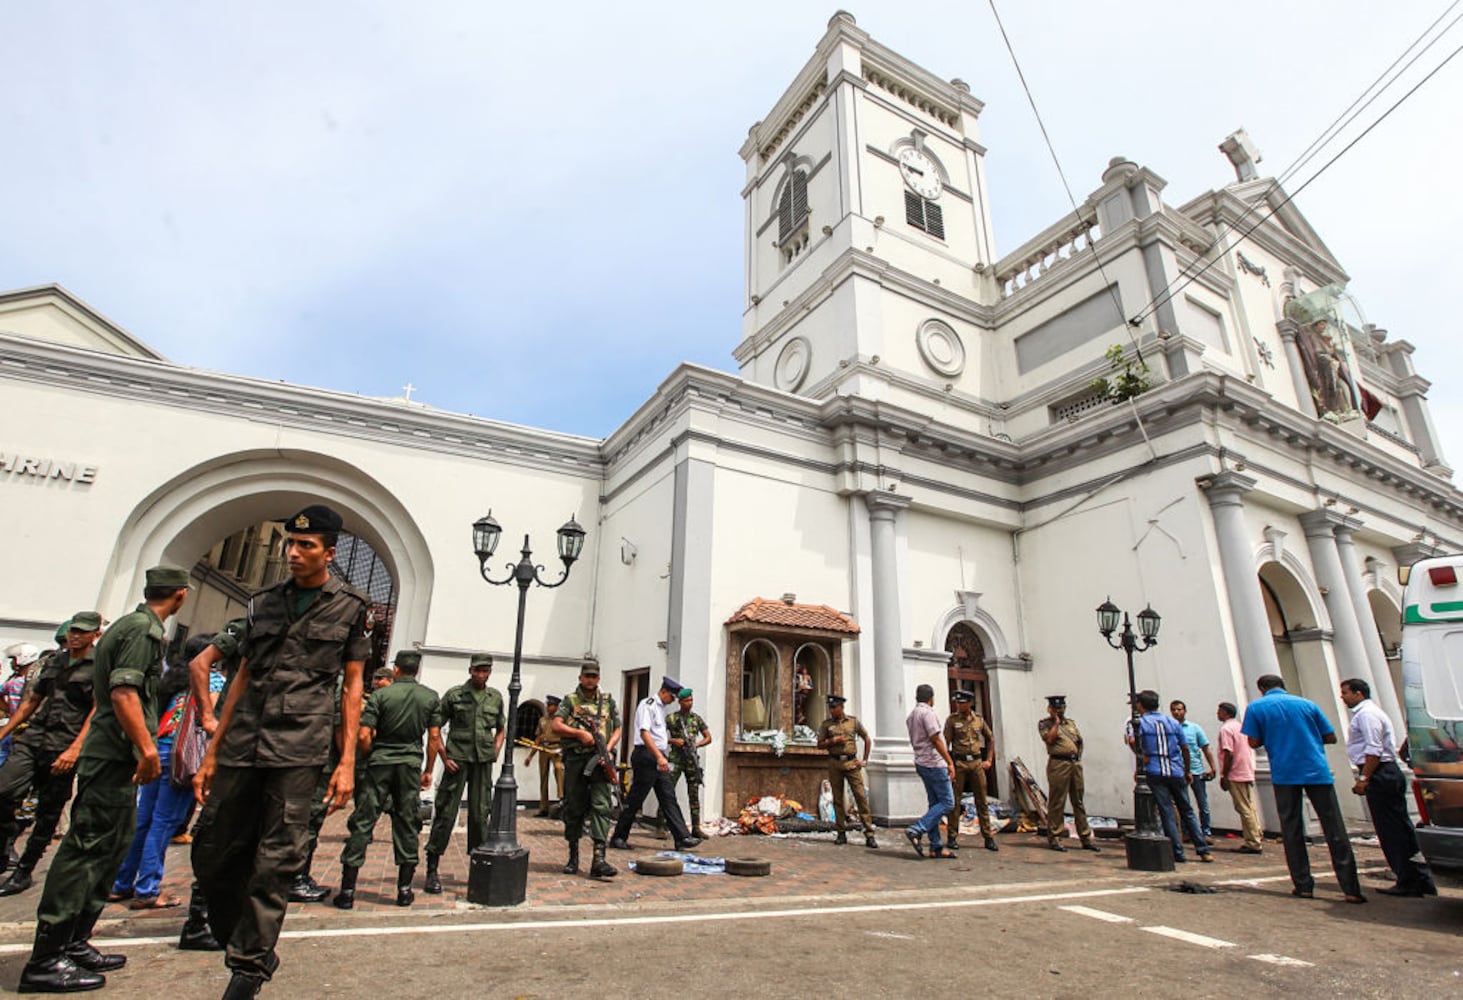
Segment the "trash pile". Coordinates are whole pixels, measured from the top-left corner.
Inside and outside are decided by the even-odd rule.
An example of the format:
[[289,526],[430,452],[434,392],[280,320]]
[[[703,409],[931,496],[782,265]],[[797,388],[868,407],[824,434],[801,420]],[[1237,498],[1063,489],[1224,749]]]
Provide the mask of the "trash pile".
[[[795,820],[810,823],[816,822],[816,817],[803,811],[801,804],[783,795],[776,795],[750,800],[737,819],[738,832],[745,834],[760,834],[769,835],[781,832],[796,832],[779,826],[780,821],[784,826],[793,825]],[[805,832],[808,827],[801,827],[797,832]]]

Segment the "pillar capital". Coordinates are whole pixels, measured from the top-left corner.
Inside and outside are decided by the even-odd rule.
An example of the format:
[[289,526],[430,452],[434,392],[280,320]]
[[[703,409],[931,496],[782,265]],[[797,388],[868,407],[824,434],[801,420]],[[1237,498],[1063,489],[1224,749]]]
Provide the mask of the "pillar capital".
[[1334,538],[1337,530],[1351,523],[1353,531],[1361,522],[1354,522],[1341,511],[1323,507],[1301,514],[1298,518],[1307,538]]
[[1398,567],[1410,566],[1423,559],[1443,554],[1445,550],[1420,538],[1398,546],[1393,547],[1391,551],[1396,559]]
[[897,514],[907,508],[912,503],[912,497],[881,490],[867,492],[862,496],[872,518],[893,520]]
[[1206,495],[1211,507],[1228,506],[1241,506],[1243,496],[1257,486],[1259,480],[1233,471],[1227,470],[1222,472],[1203,476],[1196,478],[1196,484]]

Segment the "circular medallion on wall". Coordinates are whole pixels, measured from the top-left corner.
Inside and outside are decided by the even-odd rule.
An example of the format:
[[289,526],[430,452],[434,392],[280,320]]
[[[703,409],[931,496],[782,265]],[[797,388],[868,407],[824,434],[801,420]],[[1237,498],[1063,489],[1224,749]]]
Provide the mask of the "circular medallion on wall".
[[800,388],[807,376],[811,360],[811,346],[807,338],[799,336],[792,339],[785,345],[779,354],[774,369],[774,385],[784,391],[793,392]]
[[958,334],[947,324],[937,319],[930,319],[921,324],[916,333],[917,346],[921,357],[928,367],[939,375],[950,377],[958,376],[963,372],[966,358],[964,345]]

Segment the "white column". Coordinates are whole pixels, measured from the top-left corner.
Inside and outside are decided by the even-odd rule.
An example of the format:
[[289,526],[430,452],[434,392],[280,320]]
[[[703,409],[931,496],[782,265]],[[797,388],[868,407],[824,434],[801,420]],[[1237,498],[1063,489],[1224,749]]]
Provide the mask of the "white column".
[[1298,406],[1302,413],[1311,417],[1316,416],[1316,409],[1297,344],[1297,329],[1294,323],[1287,320],[1278,324],[1277,328],[1281,338],[1287,366],[1297,398]]
[[876,706],[873,734],[881,741],[903,742],[907,738],[901,723],[905,714],[904,665],[900,604],[900,575],[897,562],[896,527],[899,514],[910,505],[910,497],[885,492],[874,492],[864,496],[870,515],[874,667]]
[[1224,579],[1232,617],[1245,685],[1242,701],[1258,697],[1256,683],[1259,677],[1268,674],[1280,675],[1280,671],[1258,581],[1244,516],[1243,496],[1255,487],[1257,480],[1231,471],[1227,471],[1200,479],[1200,486],[1205,490],[1214,521]]
[[[1376,688],[1351,593],[1338,550],[1335,528],[1346,519],[1330,510],[1321,509],[1302,514],[1299,519],[1305,533],[1317,582],[1323,590],[1325,605],[1331,618],[1339,678],[1360,677]],[[1312,700],[1321,700],[1320,692],[1311,692]]]
[[1360,522],[1348,518],[1335,526],[1334,532],[1340,560],[1361,635],[1363,646],[1371,672],[1372,693],[1378,705],[1391,718],[1398,734],[1406,732],[1405,719],[1400,706],[1360,569],[1353,538],[1354,532]]

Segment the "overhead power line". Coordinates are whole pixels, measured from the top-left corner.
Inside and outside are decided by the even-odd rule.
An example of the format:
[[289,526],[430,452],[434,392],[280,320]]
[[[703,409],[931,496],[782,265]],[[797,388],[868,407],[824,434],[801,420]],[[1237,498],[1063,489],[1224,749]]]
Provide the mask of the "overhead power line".
[[[1229,228],[1229,232],[1234,232],[1239,229],[1250,216],[1264,205],[1268,205],[1268,198],[1281,187],[1303,167],[1314,159],[1334,139],[1339,136],[1343,129],[1355,120],[1382,95],[1394,83],[1422,57],[1463,19],[1463,14],[1452,20],[1425,45],[1396,73],[1392,72],[1407,56],[1415,48],[1451,13],[1463,0],[1454,0],[1451,4],[1418,35],[1389,65],[1351,103],[1316,137],[1311,142],[1280,174],[1270,180],[1270,184],[1250,203]],[[1201,268],[1191,273],[1187,271],[1199,263],[1197,258],[1180,272],[1178,276],[1154,293],[1146,305],[1135,316],[1128,320],[1128,326],[1137,327],[1160,307],[1190,285],[1201,275],[1211,268],[1234,246],[1240,243],[1266,221],[1274,216],[1276,212],[1303,190],[1328,167],[1336,161],[1338,157],[1330,160],[1300,187],[1288,197],[1277,205],[1271,206],[1270,210],[1262,216],[1259,223],[1248,230],[1232,243],[1226,243],[1229,238],[1226,234],[1219,238],[1219,248],[1214,255],[1213,259]],[[1368,128],[1362,135],[1366,135],[1377,124],[1393,111],[1396,105],[1392,107]],[[1434,73],[1458,53],[1454,51],[1453,56],[1449,56],[1435,69]],[[1414,85],[1412,90],[1403,95],[1404,100],[1417,89]],[[1356,146],[1355,140],[1346,147]],[[1175,285],[1182,281],[1182,285],[1175,289]],[[1426,78],[1421,81],[1426,82]],[[1390,79],[1386,78],[1391,75]]]

